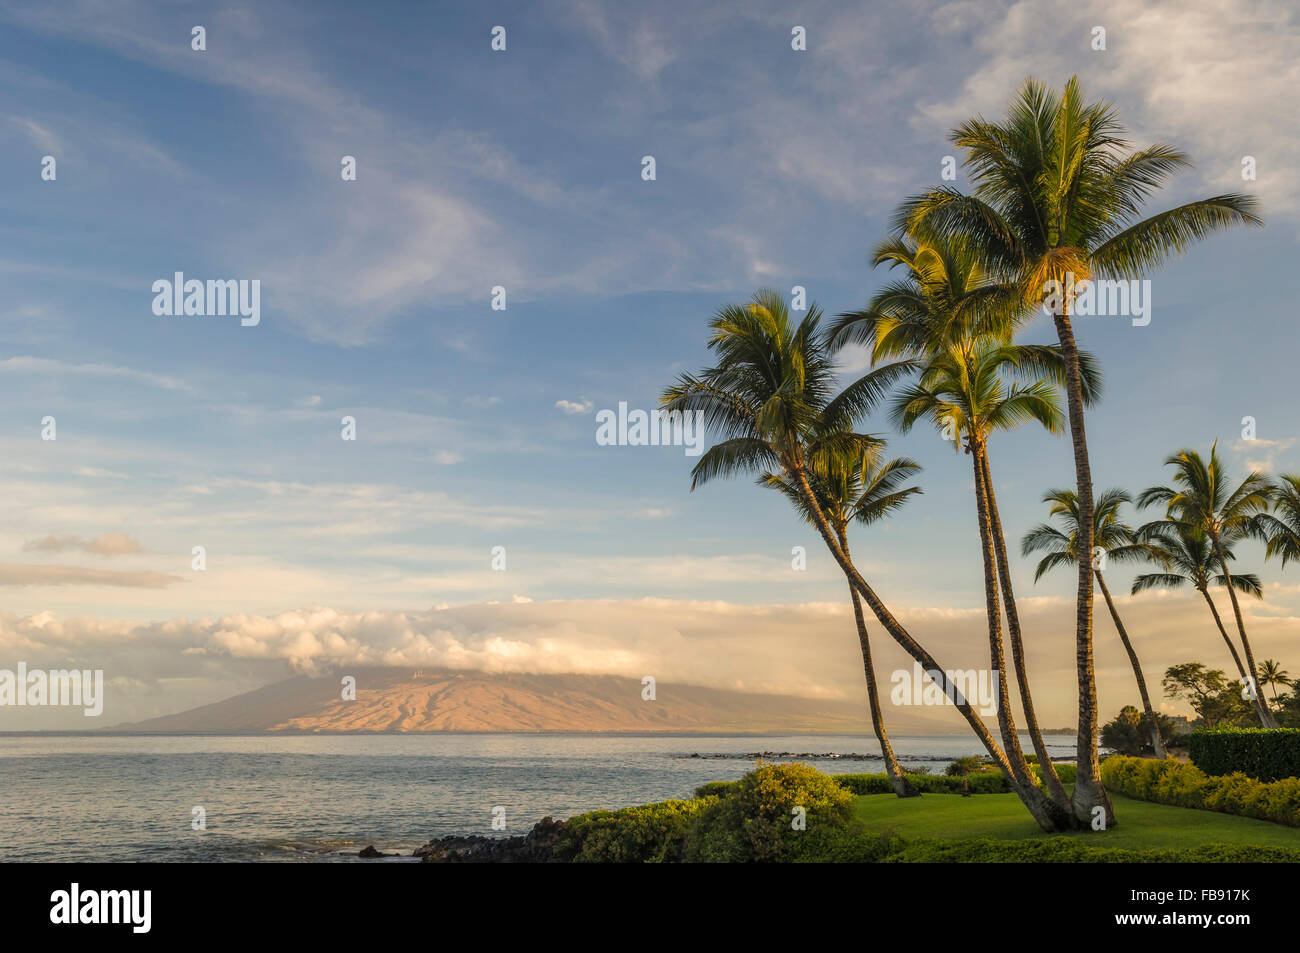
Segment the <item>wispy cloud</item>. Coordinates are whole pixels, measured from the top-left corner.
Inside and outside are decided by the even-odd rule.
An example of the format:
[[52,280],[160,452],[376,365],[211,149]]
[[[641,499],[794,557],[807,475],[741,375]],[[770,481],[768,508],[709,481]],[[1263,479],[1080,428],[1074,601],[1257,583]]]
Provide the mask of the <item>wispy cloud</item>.
[[57,565],[39,565],[0,563],[0,586],[104,586],[134,588],[160,589],[182,581],[180,577],[155,572],[115,570]]
[[104,534],[93,540],[72,536],[47,536],[41,539],[28,541],[23,546],[23,551],[34,552],[61,552],[77,550],[104,556],[134,554],[142,552],[139,542],[126,534],[114,532]]

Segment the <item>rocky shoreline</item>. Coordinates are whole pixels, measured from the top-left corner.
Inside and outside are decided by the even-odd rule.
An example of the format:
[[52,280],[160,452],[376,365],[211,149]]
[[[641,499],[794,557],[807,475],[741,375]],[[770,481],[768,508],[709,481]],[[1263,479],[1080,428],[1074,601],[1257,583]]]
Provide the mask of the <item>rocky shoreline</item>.
[[[527,834],[501,838],[496,838],[479,835],[447,835],[429,842],[413,851],[411,855],[425,863],[550,863],[563,862],[556,852],[566,823],[547,816],[535,824]],[[363,859],[378,859],[408,856],[400,853],[384,853],[369,845],[356,855]]]

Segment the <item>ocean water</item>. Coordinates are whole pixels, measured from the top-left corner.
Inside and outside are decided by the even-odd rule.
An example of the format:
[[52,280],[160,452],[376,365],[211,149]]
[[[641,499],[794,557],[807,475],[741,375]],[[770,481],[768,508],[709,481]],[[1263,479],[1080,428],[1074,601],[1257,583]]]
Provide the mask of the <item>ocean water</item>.
[[[843,756],[838,758],[774,757],[770,760],[805,760],[828,773],[884,771],[874,736],[718,736],[667,734],[410,734],[406,735],[104,736],[0,735],[0,861],[349,862],[366,845],[408,856],[388,862],[409,862],[412,849],[442,834],[524,834],[537,820],[687,796],[704,781],[737,779],[753,765],[749,755],[762,752]],[[901,760],[938,771],[955,758],[983,752],[970,736],[901,736],[891,739]],[[1073,758],[1073,737],[1048,736],[1055,758]],[[193,807],[205,809],[206,830],[192,830]],[[492,830],[493,809],[505,808],[505,831]]]

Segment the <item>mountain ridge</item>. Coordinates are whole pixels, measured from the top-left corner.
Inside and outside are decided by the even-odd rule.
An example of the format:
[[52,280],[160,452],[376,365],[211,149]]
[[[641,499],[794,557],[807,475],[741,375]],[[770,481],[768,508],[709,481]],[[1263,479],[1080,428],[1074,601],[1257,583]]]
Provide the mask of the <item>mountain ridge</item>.
[[[341,673],[327,676],[297,676],[194,709],[115,726],[113,732],[223,732],[364,733],[472,732],[602,732],[871,733],[866,702],[820,699],[658,682],[655,700],[643,700],[641,680],[618,676],[563,674],[490,674],[469,671],[368,668],[346,672],[356,678],[356,700],[342,699]],[[891,731],[928,733],[955,731],[954,712],[893,709],[887,717]]]

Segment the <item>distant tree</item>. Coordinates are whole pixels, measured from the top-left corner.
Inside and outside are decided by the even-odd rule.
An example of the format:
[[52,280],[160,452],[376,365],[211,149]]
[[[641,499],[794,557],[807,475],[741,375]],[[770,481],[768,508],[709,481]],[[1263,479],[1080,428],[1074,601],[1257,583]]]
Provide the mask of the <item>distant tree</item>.
[[[1051,505],[1049,515],[1059,520],[1060,526],[1049,523],[1040,524],[1029,531],[1022,540],[1022,556],[1038,551],[1046,553],[1040,561],[1035,574],[1035,583],[1046,572],[1058,565],[1074,565],[1078,558],[1078,500],[1075,492],[1067,489],[1052,489],[1042,498]],[[1118,562],[1158,558],[1159,554],[1151,544],[1138,541],[1131,527],[1120,519],[1120,507],[1132,500],[1127,492],[1117,487],[1101,491],[1095,500],[1093,541],[1109,561]],[[1101,562],[1090,553],[1095,577],[1134,672],[1148,727],[1160,725],[1153,710],[1140,662],[1105,581]],[[1151,738],[1156,758],[1166,757],[1161,736],[1158,731]]]
[[[1225,627],[1209,591],[1211,582],[1262,598],[1262,586],[1254,573],[1225,574],[1216,572],[1217,557],[1207,534],[1195,526],[1173,519],[1161,519],[1143,525],[1135,533],[1135,537],[1148,545],[1145,551],[1161,571],[1137,575],[1130,588],[1133,594],[1158,587],[1177,588],[1189,583],[1204,597],[1219,631],[1232,657],[1243,684],[1248,683],[1249,676],[1243,661]],[[1263,701],[1256,697],[1257,713],[1261,724],[1267,726],[1268,722]],[[1224,557],[1230,560],[1234,558],[1231,548],[1225,546],[1222,550]]]
[[1292,681],[1288,672],[1282,669],[1279,662],[1274,659],[1264,659],[1260,667],[1260,685],[1273,687],[1274,701],[1275,706],[1278,701],[1277,686],[1282,685],[1291,685]]
[[1281,694],[1276,703],[1276,709],[1277,719],[1283,728],[1300,728],[1300,685],[1292,682],[1292,692]]
[[[1142,508],[1158,504],[1165,506],[1167,518],[1184,524],[1207,537],[1218,568],[1226,579],[1224,585],[1230,600],[1245,658],[1245,667],[1253,686],[1259,688],[1260,679],[1228,562],[1231,558],[1228,549],[1232,543],[1247,536],[1261,536],[1261,517],[1267,515],[1276,488],[1259,472],[1252,471],[1234,487],[1217,452],[1217,440],[1206,459],[1192,449],[1182,449],[1166,459],[1165,464],[1175,468],[1170,485],[1149,487],[1138,496],[1137,505]],[[1259,691],[1253,700],[1265,729],[1278,727]]]
[[[1151,754],[1163,757],[1163,750],[1158,754],[1150,743],[1151,739],[1158,736],[1153,730],[1147,714],[1133,706],[1124,706],[1114,720],[1102,727],[1100,739],[1103,745],[1121,754],[1136,756]],[[1162,714],[1155,713],[1160,736],[1172,737],[1175,729],[1171,719]]]
[[1210,727],[1222,724],[1244,726],[1254,722],[1255,706],[1242,696],[1241,689],[1226,677],[1222,670],[1208,669],[1202,662],[1187,662],[1167,668],[1162,684],[1169,696],[1188,700],[1203,726]]
[[967,756],[955,760],[946,766],[945,771],[946,776],[965,776],[983,770],[985,763],[984,759],[978,756]]

